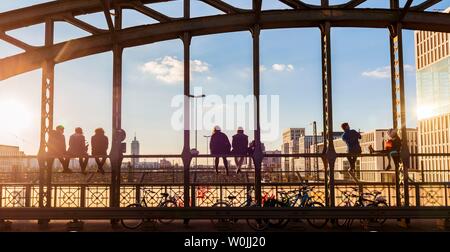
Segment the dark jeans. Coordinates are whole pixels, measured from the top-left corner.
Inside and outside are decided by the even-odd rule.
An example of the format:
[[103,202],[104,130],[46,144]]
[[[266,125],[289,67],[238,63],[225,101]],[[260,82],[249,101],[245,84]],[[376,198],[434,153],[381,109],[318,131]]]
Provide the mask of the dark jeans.
[[79,157],[79,162],[82,173],[83,172],[85,171],[88,164],[89,158],[87,157]]
[[356,169],[356,165],[357,157],[347,157],[348,160],[350,165],[350,170],[354,170]]
[[[61,158],[57,158],[61,163],[64,171],[70,169],[68,168],[69,166],[70,160],[71,159],[67,158],[59,157]],[[47,162],[49,165],[50,163],[50,167],[53,167],[53,162],[54,164],[55,159],[48,159]]]
[[399,166],[400,160],[400,156],[398,151],[390,151],[388,154],[388,166],[392,165],[391,164],[391,158],[394,162],[394,164],[397,169]]
[[103,167],[107,159],[106,157],[104,158],[102,158],[96,157],[95,160],[97,164],[99,170],[103,170]]
[[397,151],[396,150],[392,151],[385,150],[381,150],[379,151],[375,151],[372,153],[376,153],[389,154],[387,155],[388,159],[388,163],[387,168],[390,168],[391,166],[391,160],[395,161],[394,162],[395,167],[397,168],[399,167],[400,159],[400,153]]
[[235,157],[235,162],[238,170],[239,169],[240,169],[245,159],[245,157]]
[[[226,157],[221,158],[224,160],[223,161],[226,171],[228,172],[228,162],[226,158]],[[220,158],[218,157],[216,157],[215,160],[215,167],[217,173],[218,171],[219,160]]]

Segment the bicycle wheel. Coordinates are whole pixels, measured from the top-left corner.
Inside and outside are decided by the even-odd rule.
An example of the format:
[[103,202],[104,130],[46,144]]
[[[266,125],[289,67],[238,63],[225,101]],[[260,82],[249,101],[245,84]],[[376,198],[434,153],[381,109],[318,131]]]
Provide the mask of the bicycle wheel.
[[[216,226],[217,225],[221,223],[225,223],[233,221],[230,219],[211,219],[211,223]],[[230,207],[230,204],[226,202],[218,202],[212,205],[213,209],[215,207]]]
[[[256,218],[258,219],[248,219],[246,220],[249,227],[256,231],[262,231],[267,229],[269,225],[268,224],[268,219]],[[256,205],[252,205],[248,207],[259,207]]]
[[[286,219],[283,218],[279,219],[271,219],[265,220],[269,227],[283,228],[284,227],[288,224],[289,220],[290,219]],[[269,202],[264,206],[271,207],[285,207],[282,202],[280,202],[276,200]]]
[[[125,228],[130,229],[136,229],[140,227],[144,221],[144,219],[121,219],[121,223]],[[138,207],[143,207],[139,204],[135,203],[136,204],[131,204],[127,206],[127,208]]]
[[[368,204],[367,207],[388,207],[387,203],[385,202],[373,202],[375,203]],[[384,224],[387,219],[388,218],[372,218],[367,220],[370,220],[368,221],[376,222],[381,225]]]
[[[308,223],[313,227],[317,228],[321,228],[325,227],[329,220],[330,219],[307,219]],[[311,208],[320,208],[325,206],[322,203],[318,202],[312,202],[307,205],[306,206],[306,207]]]
[[[167,200],[161,204],[160,207],[177,207],[176,201],[175,203],[173,200]],[[165,224],[169,224],[173,222],[175,220],[173,219],[159,219],[158,221],[161,223]]]
[[350,229],[349,228],[351,227],[353,223],[353,219],[334,219],[335,224],[339,227],[342,228]]

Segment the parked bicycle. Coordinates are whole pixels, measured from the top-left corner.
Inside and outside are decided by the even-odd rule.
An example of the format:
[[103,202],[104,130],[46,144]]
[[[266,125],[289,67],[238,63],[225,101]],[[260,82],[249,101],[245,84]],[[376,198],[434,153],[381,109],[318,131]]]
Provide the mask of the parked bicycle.
[[[176,195],[172,196],[165,192],[160,194],[161,196],[160,200],[157,207],[182,207],[182,200],[180,196]],[[130,229],[136,229],[140,227],[145,221],[149,221],[151,219],[122,219],[121,222],[124,227]],[[138,207],[148,207],[145,195],[151,194],[155,194],[155,192],[150,190],[144,190],[144,197],[142,197],[140,202],[128,205],[127,208]],[[159,223],[167,224],[172,223],[175,219],[158,219]]]
[[[235,201],[237,197],[233,195],[230,195],[226,198],[229,200],[223,201],[219,201],[212,205],[212,207],[257,207],[257,204],[253,199],[252,195],[254,191],[254,188],[251,188],[251,189],[247,191],[247,197],[246,201],[241,203],[237,205],[236,206]],[[262,231],[268,228],[268,224],[265,220],[256,218],[258,219],[246,219],[247,223],[253,230],[258,231]],[[234,223],[238,222],[238,219],[232,218],[228,219],[211,219],[211,222],[216,226],[220,223],[228,222],[229,223]]]
[[[316,208],[325,207],[322,203],[314,200],[314,196],[310,196],[310,192],[315,188],[303,183],[300,189],[288,191],[279,191],[277,192],[281,197],[280,201],[274,198],[271,198],[265,202],[264,207],[297,207],[297,202],[299,202],[298,207],[305,208]],[[312,226],[316,228],[322,228],[328,223],[329,219],[317,219],[307,219],[308,223]],[[290,219],[280,218],[282,219],[272,219],[268,220],[270,226],[279,227],[284,227],[289,223]]]
[[[386,200],[383,196],[381,196],[382,192],[377,191],[365,193],[359,193],[359,189],[353,186],[351,191],[344,192],[344,207],[388,207]],[[340,219],[342,220],[336,219],[336,225],[340,227],[344,227],[348,229],[352,226],[354,219]],[[386,221],[386,218],[370,218],[368,219],[361,219],[360,222],[362,223],[367,222],[375,222],[381,225]]]

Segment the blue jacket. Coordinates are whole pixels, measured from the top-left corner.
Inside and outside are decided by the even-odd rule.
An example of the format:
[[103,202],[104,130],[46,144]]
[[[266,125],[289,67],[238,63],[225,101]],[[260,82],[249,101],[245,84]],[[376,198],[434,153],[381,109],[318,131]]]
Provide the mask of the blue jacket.
[[342,136],[342,140],[347,144],[347,152],[350,153],[361,153],[362,151],[359,143],[359,139],[361,139],[361,136],[357,131],[353,130],[346,130]]

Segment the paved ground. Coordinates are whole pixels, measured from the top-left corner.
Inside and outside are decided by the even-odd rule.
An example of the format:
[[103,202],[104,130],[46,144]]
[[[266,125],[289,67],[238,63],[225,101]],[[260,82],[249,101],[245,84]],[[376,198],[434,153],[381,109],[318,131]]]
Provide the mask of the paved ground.
[[[328,224],[324,229],[316,229],[308,225],[306,221],[298,223],[289,223],[284,229],[271,228],[264,232],[290,232],[294,231],[319,232],[362,232],[366,231],[411,232],[428,232],[445,231],[443,228],[443,222],[439,220],[412,220],[409,229],[400,226],[396,220],[389,220],[382,226],[376,226],[365,230],[361,225],[359,221],[355,221],[351,229],[335,228]],[[242,220],[229,226],[216,228],[209,220],[191,220],[189,225],[184,225],[181,220],[176,220],[172,223],[168,224],[157,223],[134,231],[159,232],[216,232],[220,231],[241,232],[249,232],[254,231],[247,226],[246,222]],[[62,232],[71,231],[67,225],[68,221],[51,221],[47,229],[40,229],[36,221],[12,221],[12,224],[8,232],[36,232],[40,231],[57,232]],[[131,232],[120,225],[113,229],[109,221],[102,221],[91,220],[85,221],[83,229],[78,231],[89,232]]]

